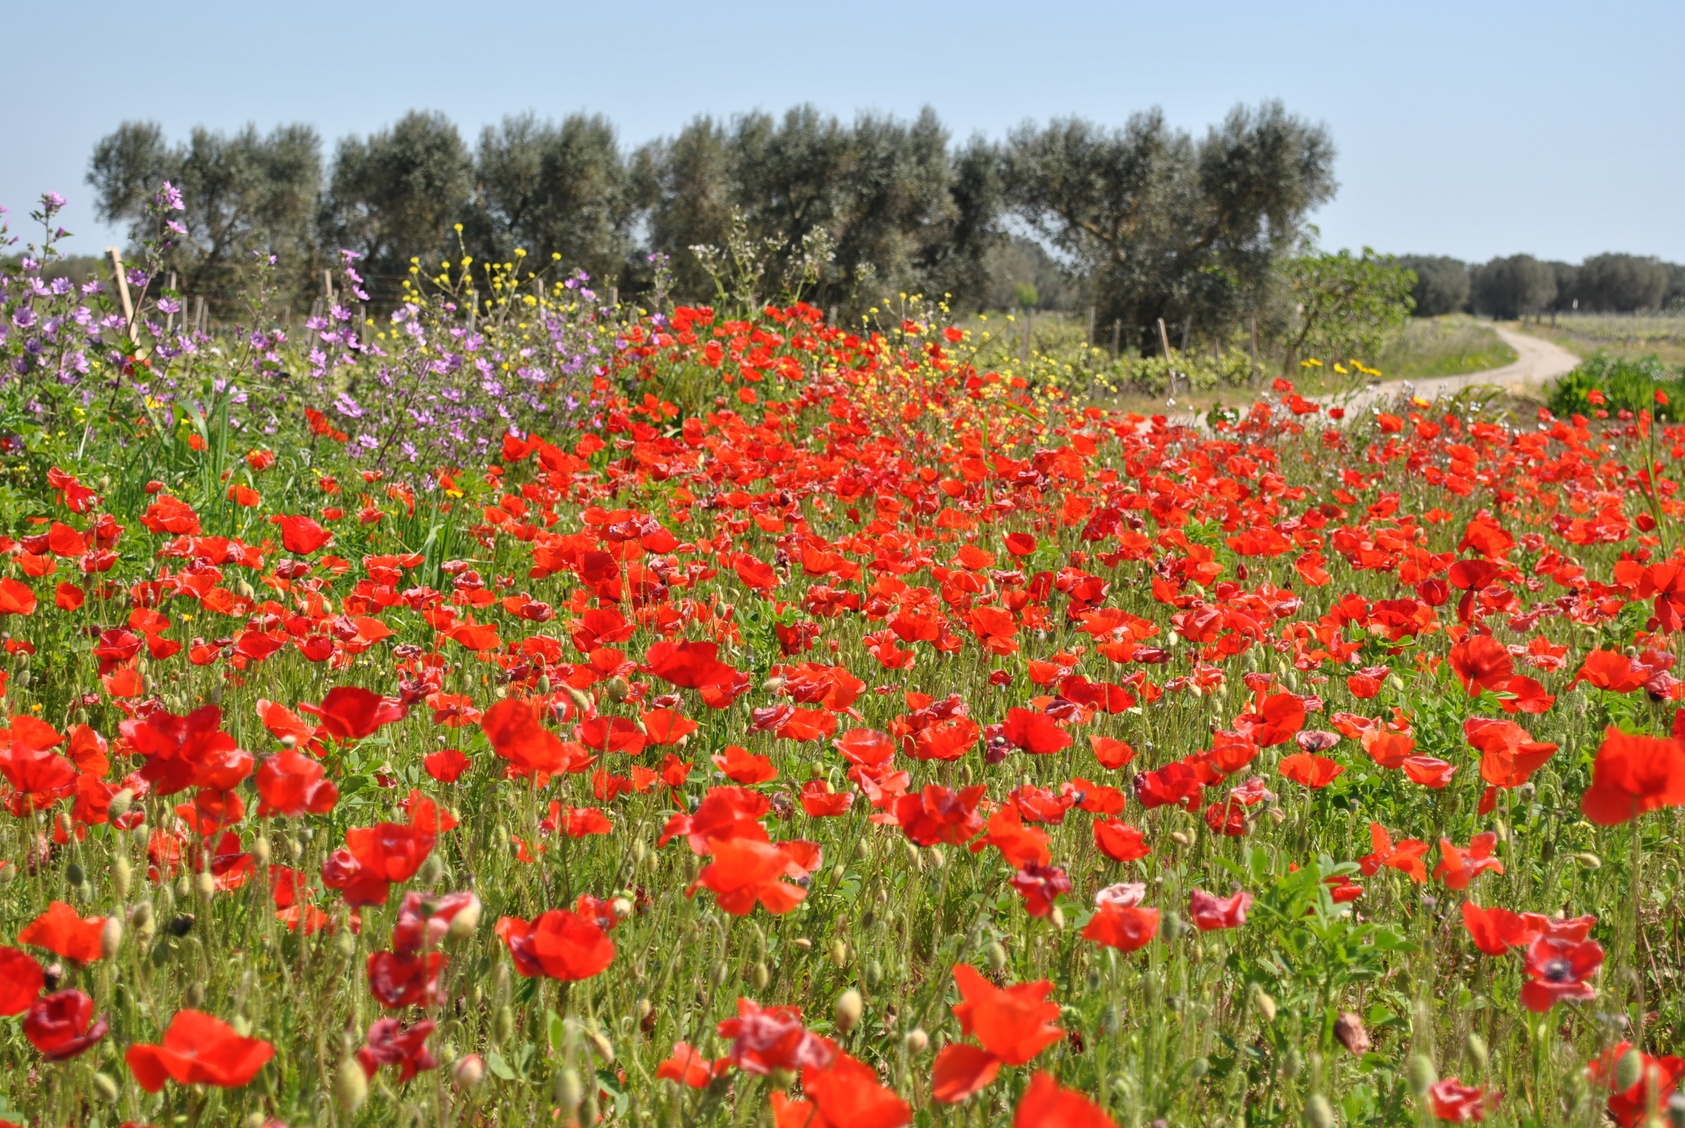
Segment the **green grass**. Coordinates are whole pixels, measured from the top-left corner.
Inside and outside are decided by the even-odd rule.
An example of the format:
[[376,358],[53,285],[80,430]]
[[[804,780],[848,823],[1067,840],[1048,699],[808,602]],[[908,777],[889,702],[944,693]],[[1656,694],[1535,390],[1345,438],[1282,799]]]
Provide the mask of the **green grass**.
[[1490,327],[1464,315],[1450,315],[1441,317],[1412,319],[1384,349],[1375,364],[1387,380],[1419,380],[1467,374],[1497,368],[1514,362],[1518,356]]

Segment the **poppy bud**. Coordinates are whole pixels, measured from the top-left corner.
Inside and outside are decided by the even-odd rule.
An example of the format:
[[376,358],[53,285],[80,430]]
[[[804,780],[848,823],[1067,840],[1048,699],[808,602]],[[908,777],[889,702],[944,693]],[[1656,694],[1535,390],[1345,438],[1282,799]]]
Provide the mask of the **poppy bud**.
[[206,871],[196,875],[194,883],[194,893],[200,900],[208,902],[213,898],[216,892],[216,888],[214,876],[210,872]]
[[846,965],[849,961],[849,947],[843,939],[838,939],[833,941],[830,947],[830,958],[833,964],[840,968]]
[[123,933],[122,918],[116,914],[106,918],[102,926],[100,945],[102,959],[113,959],[120,950]]
[[476,931],[483,907],[478,898],[474,897],[467,905],[457,911],[451,920],[447,930],[447,937],[458,941],[468,938]]
[[1249,999],[1252,1005],[1266,1024],[1273,1023],[1277,1012],[1277,1004],[1271,995],[1266,991],[1261,983],[1254,982],[1249,991]]
[[1372,1044],[1360,1017],[1352,1012],[1343,1012],[1338,1017],[1334,1027],[1334,1033],[1337,1040],[1352,1054],[1360,1057],[1370,1051]]
[[616,703],[624,701],[630,693],[630,683],[622,676],[618,675],[608,680],[605,689],[606,695],[612,701]]
[[1635,1048],[1630,1048],[1615,1063],[1612,1084],[1615,1092],[1625,1092],[1638,1084],[1643,1079],[1643,1054]]
[[267,838],[259,838],[253,843],[252,854],[256,864],[267,866],[270,862],[272,857],[270,844]]
[[858,990],[851,987],[838,996],[835,1004],[834,1015],[836,1030],[846,1034],[859,1023],[863,1014],[863,1000]]
[[569,696],[581,711],[588,712],[593,709],[594,703],[588,694],[569,684],[566,688]]
[[1061,907],[1056,904],[1051,910],[1049,917],[1050,922],[1055,929],[1063,929],[1065,922]]
[[334,1098],[342,1116],[351,1117],[368,1097],[368,1077],[361,1064],[354,1056],[347,1056],[340,1061],[334,1077]]
[[121,1090],[116,1080],[108,1074],[103,1072],[96,1072],[93,1076],[94,1087],[100,1096],[108,1102],[116,1102],[121,1097]]
[[452,1068],[452,1079],[457,1088],[465,1090],[478,1086],[483,1080],[486,1070],[483,1060],[476,1054],[469,1054],[456,1062]]
[[432,853],[424,860],[418,875],[418,880],[425,885],[437,885],[443,876],[444,868],[444,863],[437,853]]
[[751,970],[751,981],[757,990],[764,990],[770,981],[770,971],[765,961],[758,961]]
[[1471,1031],[1465,1042],[1465,1050],[1470,1061],[1477,1072],[1483,1072],[1487,1069],[1489,1057],[1488,1048],[1484,1039],[1477,1033]]
[[584,1097],[584,1088],[579,1073],[569,1066],[557,1072],[553,1080],[553,1096],[564,1115],[570,1114],[579,1107]]
[[991,970],[998,973],[1004,971],[1008,964],[1008,955],[1003,945],[996,941],[990,943],[986,951],[986,958]]
[[1302,1070],[1304,1065],[1303,1056],[1297,1048],[1293,1047],[1288,1049],[1280,1065],[1280,1071],[1284,1077],[1290,1079],[1297,1076]]
[[1591,870],[1599,869],[1602,863],[1599,855],[1591,852],[1582,852],[1574,855],[1575,862],[1584,869]]
[[512,1008],[506,1004],[499,1007],[494,1016],[492,1033],[494,1043],[499,1044],[505,1043],[513,1036],[515,1028],[515,1022]]
[[125,898],[130,888],[132,879],[132,870],[127,858],[120,855],[115,858],[112,868],[112,883],[114,892],[119,899]]
[[189,899],[193,893],[192,878],[184,872],[176,881],[173,888],[173,894],[177,901],[183,901]]
[[72,861],[66,867],[65,874],[67,882],[73,887],[80,886],[85,882],[86,878],[85,872],[79,863]]
[[865,978],[868,986],[875,989],[883,979],[884,971],[881,961],[875,958],[868,962],[865,969]]
[[1209,1072],[1210,1066],[1210,1062],[1207,1057],[1201,1056],[1194,1059],[1189,1068],[1189,1073],[1192,1078],[1197,1080],[1203,1077]]
[[151,903],[147,901],[140,901],[129,912],[130,923],[135,929],[139,938],[143,941],[149,940],[155,931],[155,922]]
[[123,818],[131,809],[134,798],[134,792],[128,788],[124,788],[116,793],[111,799],[108,805],[108,816],[114,822]]
[[1187,832],[1179,830],[1171,833],[1169,836],[1174,842],[1184,847],[1190,847],[1193,843],[1193,836]]
[[1311,1096],[1306,1103],[1304,1115],[1305,1124],[1311,1128],[1333,1128],[1335,1121],[1333,1108],[1326,1097],[1319,1093]]
[[907,1033],[904,1037],[904,1044],[909,1052],[916,1055],[921,1054],[929,1047],[929,1035],[921,1028],[915,1028]]
[[1430,1058],[1423,1054],[1418,1053],[1411,1056],[1406,1063],[1406,1076],[1412,1091],[1419,1099],[1423,1098],[1438,1080],[1436,1070]]
[[346,928],[339,929],[335,938],[335,947],[338,954],[345,959],[351,959],[356,953],[356,937]]
[[714,986],[721,986],[729,976],[729,965],[722,960],[717,962],[710,971],[709,976],[710,983]]
[[612,1064],[615,1060],[615,1053],[611,1042],[601,1031],[592,1030],[587,1032],[586,1037],[593,1050],[605,1064]]

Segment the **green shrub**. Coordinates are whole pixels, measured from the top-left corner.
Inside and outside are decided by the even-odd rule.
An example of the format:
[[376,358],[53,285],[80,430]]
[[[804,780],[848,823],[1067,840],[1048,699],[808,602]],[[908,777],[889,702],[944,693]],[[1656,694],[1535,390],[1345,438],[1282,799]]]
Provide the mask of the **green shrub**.
[[[1673,421],[1680,419],[1681,397],[1685,395],[1685,369],[1665,364],[1653,355],[1635,359],[1619,358],[1600,352],[1584,361],[1555,384],[1548,407],[1560,417],[1574,414],[1591,415],[1601,409],[1613,415],[1622,410],[1633,412],[1649,408],[1658,420]],[[1659,405],[1655,397],[1661,390],[1671,402]],[[1595,402],[1594,392],[1601,393],[1602,403]]]

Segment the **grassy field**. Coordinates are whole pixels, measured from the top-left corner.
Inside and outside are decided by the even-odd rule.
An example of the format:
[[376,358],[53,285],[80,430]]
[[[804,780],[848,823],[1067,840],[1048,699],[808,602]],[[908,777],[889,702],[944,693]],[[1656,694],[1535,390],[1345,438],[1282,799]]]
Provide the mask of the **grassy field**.
[[1669,364],[1685,364],[1685,315],[1577,315],[1564,315],[1525,324],[1524,330],[1552,341],[1583,356],[1602,351],[1618,358],[1635,359],[1651,355]]
[[[1101,396],[1123,410],[1163,411],[1173,399],[1177,409],[1204,411],[1216,406],[1243,407],[1279,372],[1279,361],[1266,354],[1259,357],[1255,367],[1247,350],[1173,352],[1169,367],[1160,357],[1110,356],[1109,339],[1099,348],[1088,346],[1086,320],[1080,315],[1060,313],[998,313],[976,315],[960,323],[971,333],[968,356],[981,367],[1002,369],[1026,367],[1054,374],[1067,386]],[[1380,371],[1382,380],[1417,380],[1489,370],[1514,362],[1516,355],[1487,325],[1462,314],[1430,319],[1412,319],[1387,345],[1372,366]],[[1345,375],[1328,366],[1298,370],[1292,379],[1308,395],[1329,395],[1361,386],[1374,377],[1356,373]],[[1178,379],[1174,387],[1164,385],[1164,368],[1194,372],[1193,382]]]

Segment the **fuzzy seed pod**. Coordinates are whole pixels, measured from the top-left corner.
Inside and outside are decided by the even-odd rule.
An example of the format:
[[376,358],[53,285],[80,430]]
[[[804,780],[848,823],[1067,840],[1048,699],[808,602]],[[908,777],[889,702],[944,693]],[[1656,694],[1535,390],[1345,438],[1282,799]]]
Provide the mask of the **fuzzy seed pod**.
[[270,863],[272,855],[269,839],[260,837],[254,841],[252,848],[253,859],[258,865],[266,866]]
[[837,998],[834,1010],[835,1029],[843,1033],[850,1032],[860,1021],[863,1014],[863,998],[857,989],[849,988]]
[[194,893],[198,899],[204,902],[208,902],[213,899],[217,891],[214,877],[210,872],[206,871],[196,875],[194,882]]
[[505,1043],[513,1036],[515,1029],[515,1021],[512,1008],[506,1004],[499,1007],[494,1016],[492,1034],[494,1043],[501,1044]]
[[1631,1048],[1616,1061],[1613,1077],[1613,1086],[1615,1092],[1624,1092],[1639,1083],[1643,1076],[1643,1056],[1639,1050]]
[[1588,870],[1595,870],[1600,868],[1602,864],[1600,856],[1591,852],[1582,852],[1574,855],[1575,862],[1581,867]]
[[120,951],[123,935],[123,925],[121,916],[115,914],[106,918],[102,926],[100,946],[102,959],[113,959]]
[[1271,995],[1266,991],[1261,983],[1254,982],[1249,991],[1249,1000],[1265,1024],[1274,1023],[1277,1011],[1277,1004]]
[[849,961],[850,952],[847,944],[842,938],[833,941],[830,947],[830,958],[832,963],[839,968],[846,966]]
[[348,1118],[354,1114],[368,1097],[368,1078],[360,1062],[353,1056],[347,1056],[341,1060],[335,1073],[333,1089],[335,1102],[342,1115]]
[[1489,1059],[1489,1052],[1485,1040],[1477,1033],[1471,1032],[1466,1039],[1465,1048],[1468,1058],[1477,1073],[1484,1073],[1488,1067]]
[[458,911],[452,919],[447,929],[447,938],[456,941],[461,941],[473,935],[476,930],[482,914],[482,905],[476,896],[470,903]]
[[111,1075],[103,1072],[96,1072],[93,1076],[94,1086],[100,1097],[109,1102],[115,1102],[120,1099],[121,1091],[119,1084]]
[[108,806],[108,817],[114,823],[123,818],[130,811],[135,796],[132,789],[124,788],[116,793],[111,799]]
[[1406,1064],[1406,1075],[1412,1092],[1421,1100],[1438,1080],[1437,1072],[1431,1059],[1419,1053],[1411,1055]]
[[584,1098],[584,1085],[577,1071],[570,1067],[557,1071],[553,1080],[553,1097],[565,1117],[578,1109]]
[[1003,972],[1008,964],[1008,955],[1003,945],[997,942],[991,942],[986,951],[986,959],[991,970],[997,972]]
[[1335,1121],[1335,1115],[1331,1104],[1325,1096],[1319,1093],[1311,1096],[1306,1102],[1304,1118],[1307,1128],[1333,1128]]
[[615,1060],[615,1052],[612,1044],[602,1032],[597,1030],[586,1031],[586,1039],[595,1054],[606,1064],[613,1064]]
[[113,889],[118,899],[125,899],[132,883],[132,869],[126,857],[118,855],[113,862],[112,871],[112,883]]

